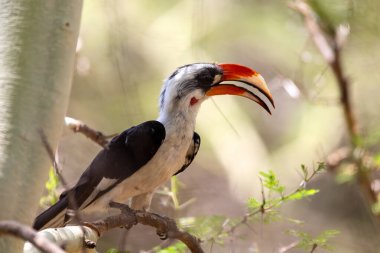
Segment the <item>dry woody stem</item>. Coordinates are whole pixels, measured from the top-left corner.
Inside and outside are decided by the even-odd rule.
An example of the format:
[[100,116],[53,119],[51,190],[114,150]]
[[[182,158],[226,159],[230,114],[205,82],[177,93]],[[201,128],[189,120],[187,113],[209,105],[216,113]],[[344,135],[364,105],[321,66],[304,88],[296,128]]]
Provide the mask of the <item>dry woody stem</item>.
[[[342,107],[344,116],[352,147],[350,152],[341,149],[329,156],[327,160],[332,160],[332,164],[329,168],[333,171],[338,167],[339,163],[349,156],[353,157],[353,150],[360,148],[358,141],[360,135],[355,114],[353,108],[350,93],[350,88],[351,84],[344,71],[341,59],[341,51],[342,45],[346,38],[347,34],[340,34],[339,29],[335,29],[334,35],[329,35],[323,31],[317,19],[316,14],[310,6],[305,0],[296,0],[290,3],[290,7],[300,13],[303,17],[307,29],[315,45],[330,67],[335,77],[340,93],[340,103]],[[377,193],[372,189],[370,176],[368,170],[364,168],[362,158],[360,157],[353,159],[358,169],[358,174],[357,178],[362,191],[366,196],[370,204],[374,204],[377,203]],[[376,215],[379,224],[380,226],[380,215]]]
[[180,240],[189,248],[192,253],[204,253],[200,245],[200,240],[187,232],[181,230],[177,227],[176,222],[172,219],[168,217],[161,216],[157,214],[141,210],[134,210],[130,208],[126,205],[114,202],[110,202],[110,207],[121,209],[121,214],[105,218],[105,219],[90,223],[85,223],[84,225],[96,230],[100,236],[105,232],[111,229],[121,227],[125,227],[128,229],[135,225],[139,223],[145,225],[157,228],[157,235],[162,239],[170,238]]
[[76,133],[77,132],[81,133],[99,145],[104,148],[108,143],[107,136],[106,136],[101,132],[94,129],[90,127],[86,124],[79,120],[69,117],[65,117],[65,125],[72,130],[72,131]]
[[34,230],[28,226],[19,223],[15,221],[9,221],[3,220],[5,221],[0,221],[0,236],[7,235],[11,235],[23,239],[23,240],[31,242],[35,247],[44,252],[51,253],[65,253],[65,251],[55,244],[51,242],[45,237],[40,235]]

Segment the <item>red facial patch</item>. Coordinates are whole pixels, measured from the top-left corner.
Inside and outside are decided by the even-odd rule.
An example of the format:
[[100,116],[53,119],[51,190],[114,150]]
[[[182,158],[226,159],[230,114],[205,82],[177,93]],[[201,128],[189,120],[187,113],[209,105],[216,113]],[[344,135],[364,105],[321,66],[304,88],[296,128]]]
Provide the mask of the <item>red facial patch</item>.
[[190,105],[192,106],[198,102],[199,100],[194,97],[192,97],[190,101]]

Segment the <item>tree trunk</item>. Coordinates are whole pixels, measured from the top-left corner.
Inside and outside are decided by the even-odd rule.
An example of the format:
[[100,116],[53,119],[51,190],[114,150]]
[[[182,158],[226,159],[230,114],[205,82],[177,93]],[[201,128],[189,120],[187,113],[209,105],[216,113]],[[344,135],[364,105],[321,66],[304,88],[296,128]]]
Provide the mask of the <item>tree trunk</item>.
[[[51,162],[42,143],[40,131],[43,131],[53,149],[57,146],[67,108],[74,66],[75,50],[78,34],[82,4],[82,0],[0,0],[0,148],[0,220],[11,219],[27,224],[31,224],[35,216]],[[21,252],[24,242],[6,237],[0,237],[0,252]]]

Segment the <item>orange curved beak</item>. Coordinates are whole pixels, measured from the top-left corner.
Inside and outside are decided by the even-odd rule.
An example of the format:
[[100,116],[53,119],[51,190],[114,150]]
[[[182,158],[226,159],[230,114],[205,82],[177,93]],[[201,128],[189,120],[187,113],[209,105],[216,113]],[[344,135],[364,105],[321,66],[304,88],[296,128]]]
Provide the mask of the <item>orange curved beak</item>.
[[[255,94],[250,90],[255,89],[257,90],[267,98],[274,108],[275,107],[273,99],[264,79],[259,73],[245,66],[236,64],[217,64],[223,69],[223,74],[220,81],[212,86],[206,93],[207,96],[224,95],[234,95],[241,96],[245,97],[254,101],[260,105],[271,115],[271,112],[268,106],[261,97]],[[241,83],[241,86],[235,85],[236,84],[222,83],[225,81],[233,81]]]

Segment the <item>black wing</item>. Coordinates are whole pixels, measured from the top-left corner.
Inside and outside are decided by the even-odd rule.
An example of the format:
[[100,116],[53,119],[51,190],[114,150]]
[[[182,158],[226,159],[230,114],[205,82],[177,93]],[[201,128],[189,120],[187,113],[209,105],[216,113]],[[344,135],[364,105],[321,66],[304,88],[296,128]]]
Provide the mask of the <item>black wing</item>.
[[200,136],[195,132],[194,131],[193,138],[192,143],[191,143],[186,155],[185,162],[181,169],[174,174],[175,175],[176,175],[184,171],[192,162],[197,154],[200,147],[200,141],[201,143]]
[[[85,207],[113,188],[119,183],[130,176],[149,161],[157,151],[164,139],[166,134],[164,126],[159,121],[148,121],[137,126],[135,126],[125,131],[111,140],[107,147],[100,151],[82,175],[76,185],[67,192],[62,193],[59,201],[36,218],[33,226],[36,230],[43,227],[66,208],[73,209],[73,207],[68,200],[68,193],[75,197],[76,204],[80,209]],[[104,179],[108,179],[109,184],[104,184],[100,186],[99,183]],[[65,223],[69,218],[66,214],[64,219],[60,223]],[[93,194],[95,192],[98,194]]]

